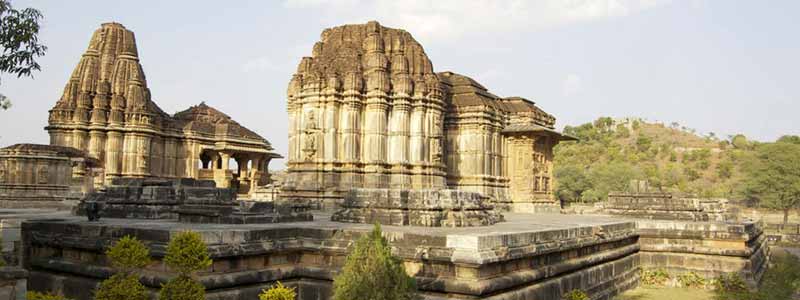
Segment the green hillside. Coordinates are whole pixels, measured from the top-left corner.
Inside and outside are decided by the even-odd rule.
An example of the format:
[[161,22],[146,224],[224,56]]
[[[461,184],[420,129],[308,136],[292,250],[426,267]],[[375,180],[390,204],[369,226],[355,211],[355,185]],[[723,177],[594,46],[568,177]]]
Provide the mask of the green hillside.
[[705,136],[699,136],[692,130],[675,123],[668,125],[647,122],[637,119],[615,120],[604,116],[593,122],[574,127],[567,126],[563,132],[581,139],[577,142],[560,143],[555,149],[555,160],[556,194],[564,202],[591,202],[605,200],[609,191],[624,191],[632,179],[648,180],[651,186],[665,191],[696,195],[702,197],[722,197],[742,200],[746,194],[740,187],[744,179],[744,170],[753,162],[758,143],[748,141],[742,134],[723,140],[710,133]]

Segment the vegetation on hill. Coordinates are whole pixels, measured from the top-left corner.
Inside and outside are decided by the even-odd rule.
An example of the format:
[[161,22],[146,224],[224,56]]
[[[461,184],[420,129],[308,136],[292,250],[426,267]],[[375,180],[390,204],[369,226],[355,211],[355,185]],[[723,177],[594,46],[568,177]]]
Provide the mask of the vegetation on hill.
[[[629,119],[618,122],[611,118],[601,117],[593,122],[574,127],[567,126],[563,132],[581,139],[576,142],[561,143],[554,149],[555,160],[556,196],[564,202],[592,202],[606,200],[609,191],[626,191],[631,180],[647,180],[651,187],[666,192],[689,194],[700,197],[721,197],[778,208],[797,205],[800,200],[800,187],[797,187],[799,175],[791,170],[800,158],[800,151],[793,150],[800,146],[800,136],[785,136],[773,143],[750,142],[743,134],[721,139],[712,133],[699,137],[694,130],[673,123],[669,125],[648,123],[641,120]],[[777,179],[788,175],[797,176],[781,181],[781,194],[770,193],[763,186],[778,184]],[[777,165],[787,166],[776,170]]]

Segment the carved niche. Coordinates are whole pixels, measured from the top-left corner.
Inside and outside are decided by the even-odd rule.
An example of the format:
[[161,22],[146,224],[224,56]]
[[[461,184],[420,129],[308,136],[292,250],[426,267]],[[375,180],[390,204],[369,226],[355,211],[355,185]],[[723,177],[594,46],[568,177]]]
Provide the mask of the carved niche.
[[0,164],[0,183],[5,183],[7,179],[5,178],[7,177],[6,173],[5,164]]
[[317,152],[317,148],[316,136],[319,131],[319,129],[315,115],[315,110],[310,110],[307,114],[306,119],[304,123],[305,124],[304,135],[305,135],[302,150],[307,161],[315,158]]
[[49,181],[49,169],[47,165],[40,165],[37,171],[36,178],[38,184],[47,184]]

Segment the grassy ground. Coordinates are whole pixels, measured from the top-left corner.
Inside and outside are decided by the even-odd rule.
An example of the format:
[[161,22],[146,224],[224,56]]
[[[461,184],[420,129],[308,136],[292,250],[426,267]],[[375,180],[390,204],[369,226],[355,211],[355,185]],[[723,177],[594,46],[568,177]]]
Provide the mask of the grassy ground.
[[640,287],[626,292],[614,299],[617,300],[693,300],[713,300],[713,293],[709,291],[697,289],[679,288],[654,288]]

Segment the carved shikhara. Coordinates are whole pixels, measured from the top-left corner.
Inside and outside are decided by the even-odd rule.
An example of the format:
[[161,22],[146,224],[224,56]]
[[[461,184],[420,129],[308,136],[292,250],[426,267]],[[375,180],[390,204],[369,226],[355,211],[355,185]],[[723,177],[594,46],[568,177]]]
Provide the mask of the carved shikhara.
[[352,188],[417,189],[456,189],[482,193],[508,209],[529,211],[538,209],[539,204],[552,209],[556,205],[552,192],[552,146],[567,138],[554,130],[555,118],[541,110],[531,101],[518,97],[502,98],[489,93],[487,89],[470,78],[450,72],[435,73],[431,62],[418,42],[407,31],[384,27],[374,21],[366,24],[340,26],[324,30],[319,41],[313,46],[312,57],[303,57],[287,88],[289,124],[288,174],[283,191],[285,196],[340,200]]
[[[267,140],[239,124],[223,113],[203,103],[173,115],[167,114],[153,102],[139,58],[134,33],[117,23],[107,23],[93,33],[89,46],[71,75],[60,99],[50,111],[47,129],[50,136],[50,144],[77,148],[100,160],[104,171],[98,179],[98,184],[110,183],[113,178],[127,177],[192,178],[215,180],[220,187],[231,187],[236,181],[240,188],[239,193],[249,193],[253,187],[266,184],[269,180],[268,164],[271,159],[280,157]],[[227,169],[229,159],[236,159],[241,169],[232,171]]]

